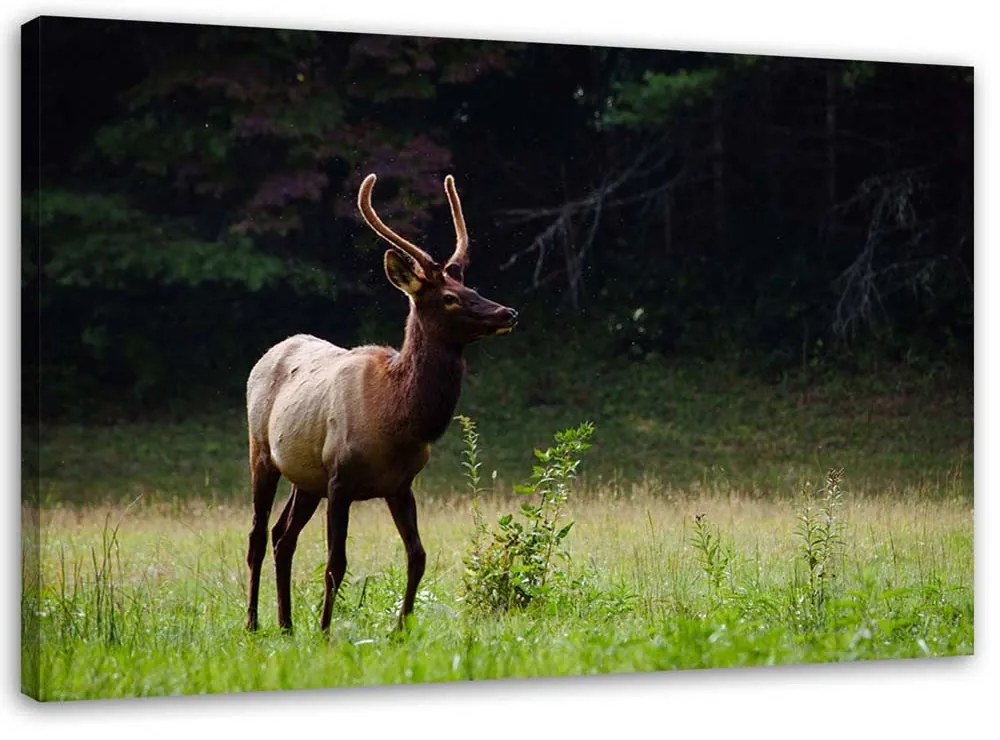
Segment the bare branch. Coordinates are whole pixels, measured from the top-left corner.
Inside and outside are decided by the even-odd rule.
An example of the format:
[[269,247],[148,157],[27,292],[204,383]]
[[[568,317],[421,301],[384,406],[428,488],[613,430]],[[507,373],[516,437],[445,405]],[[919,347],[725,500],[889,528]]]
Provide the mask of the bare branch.
[[577,307],[587,258],[593,249],[604,212],[608,209],[658,198],[674,185],[680,174],[651,188],[635,193],[613,197],[634,181],[664,170],[671,158],[660,141],[644,147],[633,160],[613,177],[604,179],[599,185],[577,199],[568,199],[560,205],[537,208],[518,208],[501,211],[499,215],[502,221],[509,224],[520,224],[548,221],[528,245],[514,253],[499,269],[506,270],[528,255],[534,253],[533,288],[542,284],[542,268],[551,246],[561,245],[564,257],[570,301]]
[[841,336],[852,335],[860,324],[873,325],[887,316],[883,297],[904,288],[930,291],[930,278],[943,258],[937,257],[892,259],[879,267],[877,263],[877,252],[884,252],[890,246],[902,246],[912,252],[929,234],[931,222],[919,218],[914,201],[916,192],[924,185],[918,170],[906,170],[864,180],[852,197],[838,206],[839,212],[857,208],[868,212],[868,226],[862,250],[833,283],[840,289],[833,325],[834,332]]

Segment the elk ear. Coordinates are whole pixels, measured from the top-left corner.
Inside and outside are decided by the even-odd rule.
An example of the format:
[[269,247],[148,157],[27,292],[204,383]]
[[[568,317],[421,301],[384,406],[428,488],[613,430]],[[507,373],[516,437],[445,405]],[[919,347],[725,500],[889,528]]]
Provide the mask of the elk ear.
[[418,268],[399,252],[394,249],[388,249],[384,256],[384,265],[386,274],[390,282],[400,290],[410,295],[414,295],[424,286],[424,279]]

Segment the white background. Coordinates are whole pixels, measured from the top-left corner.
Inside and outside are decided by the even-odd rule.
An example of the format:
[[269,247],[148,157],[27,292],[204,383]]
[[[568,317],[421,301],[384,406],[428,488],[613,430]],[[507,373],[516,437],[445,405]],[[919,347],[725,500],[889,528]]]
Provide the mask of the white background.
[[[995,111],[998,92],[997,23],[987,3],[850,0],[828,3],[731,0],[670,5],[662,0],[610,0],[593,9],[576,3],[514,0],[460,4],[426,0],[373,2],[349,6],[337,1],[130,0],[33,3],[10,0],[3,5],[3,144],[4,232],[0,371],[3,375],[0,415],[4,479],[0,587],[0,734],[12,738],[202,737],[282,738],[308,734],[311,738],[428,737],[712,737],[983,737],[997,730],[997,690],[986,683],[997,678],[996,548],[988,539],[997,527],[991,487],[998,479],[996,458],[987,454],[996,422],[995,346],[984,329],[996,315],[997,294],[989,289],[996,273],[987,203],[996,203]],[[48,14],[482,38],[973,65],[976,69],[976,378],[976,654],[973,658],[766,669],[742,669],[550,680],[40,705],[19,695],[18,409],[19,291],[20,24],[41,13]]]

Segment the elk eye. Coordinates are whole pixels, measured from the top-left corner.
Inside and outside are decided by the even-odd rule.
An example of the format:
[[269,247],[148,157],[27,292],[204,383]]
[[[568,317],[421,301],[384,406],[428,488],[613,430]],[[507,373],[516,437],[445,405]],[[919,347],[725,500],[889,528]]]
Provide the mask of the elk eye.
[[454,306],[459,304],[460,300],[456,295],[452,294],[444,294],[443,301],[446,306]]

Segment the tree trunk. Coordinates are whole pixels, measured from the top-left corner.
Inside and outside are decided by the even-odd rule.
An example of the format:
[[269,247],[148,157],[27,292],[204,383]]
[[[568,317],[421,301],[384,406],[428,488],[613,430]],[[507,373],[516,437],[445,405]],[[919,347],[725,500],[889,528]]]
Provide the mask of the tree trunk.
[[[837,202],[837,158],[836,143],[837,121],[837,67],[832,63],[826,71],[825,130],[825,209],[828,226],[827,233],[831,236],[835,233],[836,225],[835,207]],[[825,260],[826,245],[830,238],[823,240]]]
[[673,225],[674,190],[672,185],[668,185],[665,192],[663,209],[664,231],[663,233],[664,239],[663,251],[664,255],[670,255],[673,251],[673,239],[672,241]]
[[723,101],[720,96],[715,102],[713,114],[713,137],[712,150],[714,194],[714,208],[716,240],[716,245],[719,252],[723,254],[727,252],[726,228],[727,212],[724,158],[725,152],[724,129],[724,108]]

